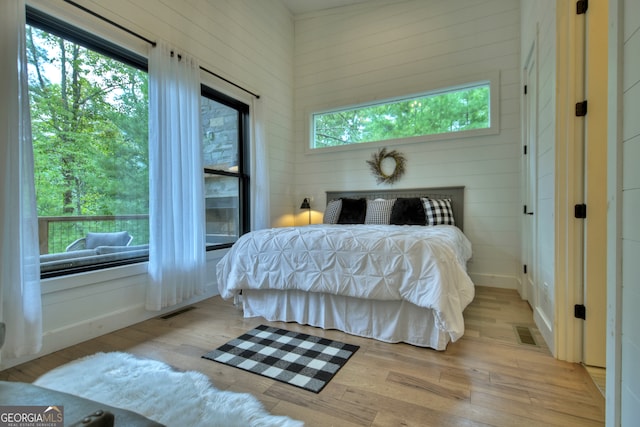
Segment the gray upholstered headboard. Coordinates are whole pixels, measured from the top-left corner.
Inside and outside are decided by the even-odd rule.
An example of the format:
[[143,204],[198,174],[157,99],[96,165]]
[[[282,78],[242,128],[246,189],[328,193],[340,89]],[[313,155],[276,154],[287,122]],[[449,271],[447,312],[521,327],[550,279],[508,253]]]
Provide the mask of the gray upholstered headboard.
[[456,186],[454,187],[441,187],[427,188],[405,189],[373,190],[339,191],[326,191],[326,198],[327,202],[341,198],[366,198],[370,199],[381,198],[388,199],[395,198],[428,197],[433,199],[442,198],[450,198],[456,226],[464,231],[464,186]]

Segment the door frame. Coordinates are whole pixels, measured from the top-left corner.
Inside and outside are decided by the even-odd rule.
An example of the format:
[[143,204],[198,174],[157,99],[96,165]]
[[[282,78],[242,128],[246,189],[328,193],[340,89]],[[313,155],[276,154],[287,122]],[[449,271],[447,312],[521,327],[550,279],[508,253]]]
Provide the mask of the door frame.
[[584,99],[584,16],[576,15],[574,2],[556,2],[556,138],[555,221],[555,313],[552,352],[557,359],[578,363],[582,361],[583,345],[583,320],[574,318],[574,305],[583,303],[583,239],[584,227],[582,221],[574,218],[574,204],[583,203],[584,171],[583,144],[575,141],[584,141],[584,127],[583,118],[575,116],[575,101]]
[[[523,191],[524,198],[523,202],[523,228],[524,232],[522,254],[527,271],[525,272],[523,267],[520,291],[521,298],[527,300],[532,308],[536,306],[538,300],[536,280],[538,276],[537,261],[537,221],[535,216],[528,216],[530,212],[534,214],[537,209],[537,117],[538,84],[537,79],[538,54],[537,50],[538,40],[538,25],[536,24],[535,36],[524,63],[523,74],[523,80],[527,88],[522,105],[523,115],[523,145],[522,149]],[[531,139],[532,130],[536,135]],[[533,72],[533,78],[529,77]]]
[[585,117],[584,168],[584,201],[587,205],[587,217],[584,222],[584,278],[583,299],[587,313],[583,329],[583,363],[590,366],[606,367],[606,350],[607,298],[606,294],[607,222],[607,145],[607,115],[608,91],[606,83],[608,78],[608,34],[607,5],[603,2],[593,2],[586,13],[585,68],[585,95],[588,100],[589,108]]
[[623,178],[622,143],[623,139],[622,124],[623,117],[621,113],[623,104],[622,75],[624,54],[622,49],[624,38],[624,0],[608,0],[608,20],[609,24],[608,41],[608,88],[607,181],[608,212],[607,219],[607,315],[606,394],[605,421],[607,426],[621,426],[622,378],[622,258],[622,188]]

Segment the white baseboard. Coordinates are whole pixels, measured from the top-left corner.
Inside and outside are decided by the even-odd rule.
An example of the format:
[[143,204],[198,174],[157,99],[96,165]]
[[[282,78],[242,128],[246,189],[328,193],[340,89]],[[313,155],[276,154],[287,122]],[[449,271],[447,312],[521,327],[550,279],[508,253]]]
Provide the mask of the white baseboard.
[[551,352],[551,354],[555,356],[555,345],[554,334],[552,326],[544,314],[537,306],[534,310],[534,322],[542,335],[544,340]]
[[135,324],[179,309],[219,294],[216,286],[209,286],[204,294],[195,296],[188,300],[160,311],[150,311],[146,310],[143,303],[139,303],[113,311],[105,315],[84,319],[82,321],[67,325],[61,328],[45,331],[43,335],[42,349],[39,353],[14,359],[2,360],[0,370],[7,369],[54,352]]
[[470,272],[469,275],[473,282],[477,286],[483,286],[507,289],[512,289],[519,290],[519,279],[515,276],[503,275],[499,275],[480,273],[474,273]]

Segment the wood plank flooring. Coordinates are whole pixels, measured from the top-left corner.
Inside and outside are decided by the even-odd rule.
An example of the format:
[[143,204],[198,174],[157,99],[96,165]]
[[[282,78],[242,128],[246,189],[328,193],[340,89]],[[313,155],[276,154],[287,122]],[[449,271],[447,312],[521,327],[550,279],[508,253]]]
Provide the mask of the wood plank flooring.
[[[209,376],[215,388],[250,393],[259,398],[270,412],[303,420],[307,426],[439,426],[604,426],[604,399],[582,365],[557,361],[551,356],[533,322],[530,307],[512,290],[477,287],[475,299],[465,312],[466,333],[464,337],[441,352],[404,344],[391,344],[301,325],[266,321],[262,318],[244,319],[241,311],[230,302],[215,297],[197,304],[194,309],[167,319],[155,318],[71,347],[1,372],[0,379],[30,382],[49,370],[79,357],[101,351],[124,351],[165,362],[180,370],[197,370]],[[201,358],[201,355],[260,324],[266,324],[357,344],[362,346],[320,394],[315,394],[250,373]],[[537,345],[521,344],[513,326],[528,326]]]

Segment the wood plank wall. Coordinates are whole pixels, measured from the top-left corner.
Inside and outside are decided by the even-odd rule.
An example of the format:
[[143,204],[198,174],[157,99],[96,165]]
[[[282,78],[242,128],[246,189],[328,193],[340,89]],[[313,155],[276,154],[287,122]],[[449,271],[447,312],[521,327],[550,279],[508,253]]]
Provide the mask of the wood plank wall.
[[[314,222],[321,221],[325,190],[374,189],[377,185],[365,162],[377,148],[371,145],[333,152],[307,153],[310,114],[314,111],[421,92],[490,73],[500,73],[500,132],[496,135],[414,143],[396,147],[408,157],[406,176],[394,184],[394,188],[464,185],[466,189],[465,231],[473,243],[474,255],[468,269],[476,284],[516,288],[520,273],[520,215],[522,209],[520,191],[520,5],[519,1],[491,0],[483,3],[470,0],[436,0],[374,1],[298,16],[295,21],[295,177],[298,206],[303,197],[311,196],[316,210]],[[299,216],[300,224],[306,223],[306,217]]]

